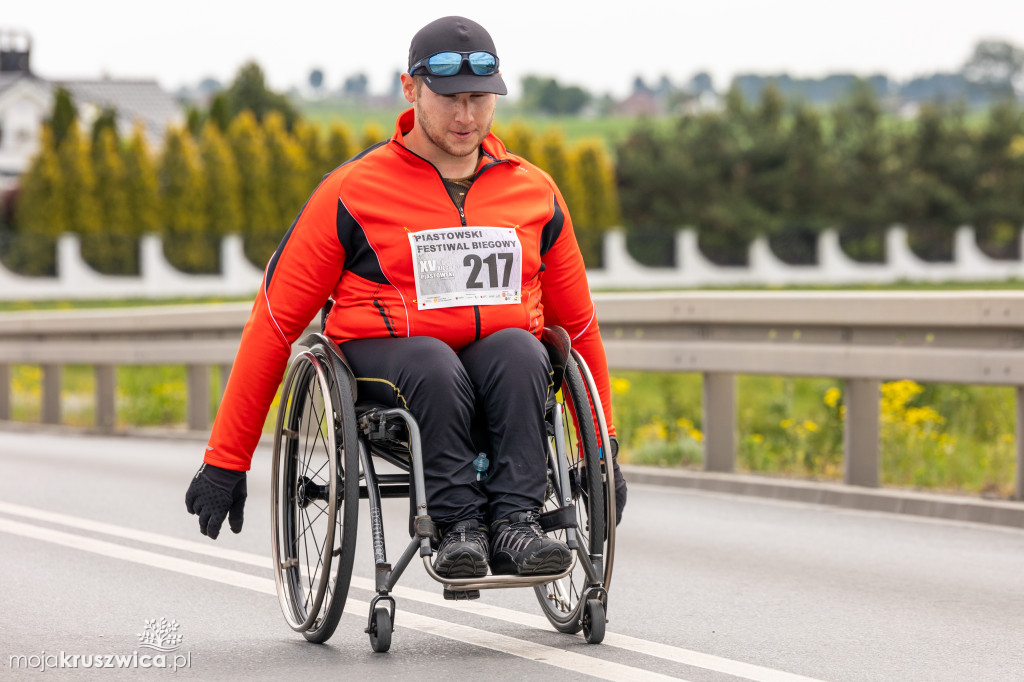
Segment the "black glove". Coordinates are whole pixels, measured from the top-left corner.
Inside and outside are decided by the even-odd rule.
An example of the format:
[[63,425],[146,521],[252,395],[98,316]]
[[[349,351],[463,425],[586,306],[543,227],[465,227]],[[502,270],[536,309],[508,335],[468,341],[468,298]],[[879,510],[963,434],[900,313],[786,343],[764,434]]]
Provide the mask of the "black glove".
[[616,501],[616,526],[621,522],[622,515],[627,499],[627,487],[626,482],[621,472],[617,458],[619,445],[616,437],[610,437],[614,477],[614,482]]
[[243,523],[243,508],[247,495],[246,472],[231,470],[204,463],[199,469],[192,480],[185,497],[186,508],[189,514],[199,514],[199,525],[201,533],[213,539],[217,538],[225,518],[230,513],[229,524],[232,531],[237,534],[241,531]]
[[[626,504],[627,486],[618,464],[617,458],[618,450],[618,440],[614,437],[610,437],[611,446],[616,504],[616,527],[621,521],[622,513]],[[572,482],[578,489],[585,502],[589,494],[587,479],[585,472],[582,468],[577,468],[574,472]]]

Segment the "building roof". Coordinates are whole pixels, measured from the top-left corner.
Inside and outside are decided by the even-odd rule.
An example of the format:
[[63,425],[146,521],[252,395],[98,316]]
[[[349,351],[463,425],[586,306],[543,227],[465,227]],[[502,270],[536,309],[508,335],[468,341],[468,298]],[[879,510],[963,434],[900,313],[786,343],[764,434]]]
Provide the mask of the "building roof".
[[162,138],[168,125],[183,122],[182,109],[170,94],[161,89],[156,80],[104,80],[83,80],[53,81],[54,85],[66,88],[79,106],[85,103],[92,104],[99,108],[111,108],[116,110],[119,119],[129,126],[140,120],[145,125],[150,137]]

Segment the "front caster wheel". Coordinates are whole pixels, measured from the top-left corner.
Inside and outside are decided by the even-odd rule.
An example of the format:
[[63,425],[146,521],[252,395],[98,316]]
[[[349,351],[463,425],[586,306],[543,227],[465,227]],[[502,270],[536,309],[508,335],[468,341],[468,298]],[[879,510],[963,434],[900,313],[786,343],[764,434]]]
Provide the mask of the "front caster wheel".
[[391,616],[387,608],[383,606],[379,606],[375,608],[369,629],[369,635],[371,646],[374,652],[381,653],[389,651],[391,643],[391,638],[393,627]]
[[606,621],[604,607],[600,600],[596,599],[589,599],[586,603],[583,614],[582,623],[584,636],[586,641],[591,644],[597,644],[602,642],[604,638]]

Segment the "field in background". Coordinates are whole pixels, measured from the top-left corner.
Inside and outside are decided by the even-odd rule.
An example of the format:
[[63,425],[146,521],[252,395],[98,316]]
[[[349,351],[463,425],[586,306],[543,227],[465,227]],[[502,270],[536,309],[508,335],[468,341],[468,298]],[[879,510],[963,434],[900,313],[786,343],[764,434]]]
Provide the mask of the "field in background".
[[[615,145],[626,137],[629,131],[637,125],[638,118],[625,116],[580,117],[576,116],[525,116],[515,105],[503,104],[499,101],[495,116],[495,125],[500,135],[500,129],[518,122],[524,123],[539,136],[552,128],[560,130],[569,144],[591,138],[602,140],[608,152],[614,157]],[[301,109],[302,116],[307,120],[318,125],[325,131],[335,122],[344,122],[350,127],[353,133],[361,138],[368,125],[379,127],[385,137],[393,133],[396,117],[404,109],[382,110],[347,107],[329,101],[304,103]],[[656,125],[672,125],[668,118],[657,121]]]

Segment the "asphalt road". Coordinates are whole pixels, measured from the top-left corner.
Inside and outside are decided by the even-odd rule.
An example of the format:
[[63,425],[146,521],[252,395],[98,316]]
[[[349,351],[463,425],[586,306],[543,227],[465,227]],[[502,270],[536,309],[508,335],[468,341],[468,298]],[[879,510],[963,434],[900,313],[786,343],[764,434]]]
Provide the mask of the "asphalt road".
[[[395,592],[398,608],[391,652],[374,655],[364,632],[372,569],[367,527],[361,524],[354,586],[338,631],[326,646],[311,645],[286,626],[275,595],[269,557],[269,452],[259,451],[250,476],[246,523],[242,535],[223,534],[215,543],[199,535],[196,518],[184,512],[183,493],[201,458],[202,445],[195,442],[0,432],[0,677],[38,676],[79,679],[142,678],[169,674],[179,655],[177,675],[199,679],[276,679],[326,675],[344,679],[656,679],[660,676],[692,680],[1024,680],[1024,530],[853,511],[652,486],[633,486],[618,540],[605,643],[594,646],[549,628],[530,590],[491,591],[472,603],[443,602],[440,588],[414,563]],[[182,646],[165,660],[168,669],[144,668],[139,636],[149,620],[177,621]],[[388,501],[386,523],[392,557],[405,545],[405,502]],[[115,669],[86,669],[84,656],[96,654]]]

